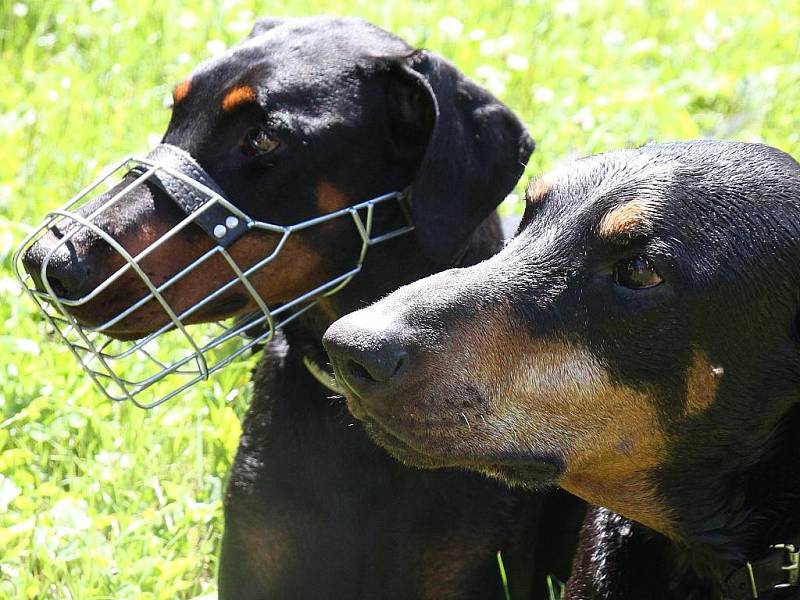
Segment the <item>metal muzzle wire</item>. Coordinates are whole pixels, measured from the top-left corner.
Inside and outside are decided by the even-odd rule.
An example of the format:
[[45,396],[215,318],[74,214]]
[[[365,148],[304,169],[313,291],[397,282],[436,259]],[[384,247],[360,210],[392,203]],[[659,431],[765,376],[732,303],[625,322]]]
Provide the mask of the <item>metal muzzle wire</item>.
[[[290,225],[279,225],[253,219],[228,201],[210,177],[182,150],[162,144],[146,158],[127,157],[114,165],[60,209],[54,211],[22,242],[13,259],[16,277],[91,378],[108,398],[115,401],[129,400],[141,408],[153,408],[231,363],[250,348],[271,341],[276,330],[312,307],[318,300],[343,288],[360,270],[369,247],[413,230],[405,192],[393,192]],[[278,307],[269,307],[250,280],[281,253],[292,235],[335,219],[351,220],[354,234],[360,242],[360,250],[351,268]],[[98,218],[124,200],[126,195],[148,181],[164,190],[187,216],[135,256],[97,223]],[[90,230],[123,258],[123,266],[79,299],[61,298],[48,275],[48,266],[60,249],[84,230]],[[216,241],[213,247],[157,285],[142,268],[142,261],[157,248],[192,224],[200,226]],[[70,312],[91,302],[103,302],[102,295],[122,277],[134,274],[143,282],[146,292],[101,324],[90,326],[80,323]],[[165,292],[184,278],[203,277],[202,266],[219,254],[231,271],[228,280],[187,308],[175,309],[165,297]],[[199,325],[187,325],[192,316],[235,286],[241,286],[259,309],[243,317]],[[104,334],[150,302],[156,302],[166,316],[164,325],[136,341],[120,341]],[[257,229],[278,235],[278,243],[269,254],[248,265],[240,265],[226,248],[244,234]],[[22,265],[22,258],[27,250],[60,223],[67,233],[49,248],[40,265],[38,286]],[[374,208],[386,202],[397,202],[403,209],[405,224],[389,231],[374,233]],[[135,179],[87,215],[78,211],[99,194],[102,184],[116,183],[120,174],[135,174]]]

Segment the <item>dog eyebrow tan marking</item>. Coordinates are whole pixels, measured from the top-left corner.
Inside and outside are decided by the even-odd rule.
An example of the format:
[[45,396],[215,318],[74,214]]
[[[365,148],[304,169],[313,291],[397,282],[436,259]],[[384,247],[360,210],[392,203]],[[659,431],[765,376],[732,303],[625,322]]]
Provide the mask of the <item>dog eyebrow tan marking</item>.
[[598,227],[598,235],[602,238],[610,240],[630,238],[634,236],[649,233],[652,227],[652,219],[653,207],[651,202],[637,199],[627,202],[608,211],[601,220]]
[[175,86],[172,93],[174,104],[180,103],[183,99],[184,100],[190,91],[191,87],[191,80],[187,78]]
[[553,183],[551,179],[546,175],[541,177],[530,182],[527,187],[525,197],[527,203],[534,206],[540,204],[552,189]]
[[236,86],[228,90],[224,96],[221,104],[222,110],[228,112],[244,104],[256,102],[257,96],[256,91],[253,87],[244,85],[242,86]]

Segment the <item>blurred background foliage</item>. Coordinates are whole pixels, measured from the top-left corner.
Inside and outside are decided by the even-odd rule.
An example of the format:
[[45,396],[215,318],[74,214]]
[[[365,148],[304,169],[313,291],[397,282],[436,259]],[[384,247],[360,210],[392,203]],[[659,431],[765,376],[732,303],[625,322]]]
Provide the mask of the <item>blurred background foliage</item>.
[[[0,598],[189,598],[213,592],[225,477],[237,444],[240,418],[247,406],[250,359],[229,368],[213,380],[150,412],[108,403],[94,389],[65,349],[47,339],[47,331],[11,276],[12,249],[45,211],[63,203],[112,160],[157,144],[169,118],[170,91],[200,60],[221,52],[245,36],[258,16],[326,14],[359,15],[445,56],[497,94],[522,116],[539,144],[528,171],[536,175],[571,157],[657,140],[716,137],[765,142],[800,156],[800,5],[794,0],[764,2],[607,0],[487,0],[465,1],[381,0],[237,0],[165,2],[146,0],[31,0],[26,2],[0,1],[0,299]],[[512,195],[504,210],[519,211],[519,200]]]

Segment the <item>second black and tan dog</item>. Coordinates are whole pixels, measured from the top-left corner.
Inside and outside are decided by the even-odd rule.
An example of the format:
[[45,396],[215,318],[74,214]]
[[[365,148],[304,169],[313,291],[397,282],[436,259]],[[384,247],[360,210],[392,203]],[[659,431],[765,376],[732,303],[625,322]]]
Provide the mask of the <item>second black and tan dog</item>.
[[587,516],[580,550],[568,588],[568,598],[782,599],[799,597],[800,493],[800,165],[787,154],[763,145],[708,141],[654,145],[582,159],[534,183],[529,189],[526,212],[518,236],[498,255],[473,267],[447,271],[404,287],[369,308],[348,315],[333,325],[324,338],[340,381],[347,385],[349,406],[378,440],[405,463],[427,466],[464,466],[533,488],[554,483],[599,506]]

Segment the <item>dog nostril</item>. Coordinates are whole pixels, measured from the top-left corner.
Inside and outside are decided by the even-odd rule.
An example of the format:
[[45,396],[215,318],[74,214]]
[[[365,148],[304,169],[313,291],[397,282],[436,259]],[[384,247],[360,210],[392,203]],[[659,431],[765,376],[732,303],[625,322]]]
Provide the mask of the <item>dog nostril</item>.
[[347,360],[346,369],[353,378],[372,383],[376,383],[377,381],[363,365],[353,360]]
[[377,353],[371,353],[357,359],[349,358],[343,366],[348,379],[358,384],[365,384],[370,385],[387,383],[397,375],[404,363],[406,358],[405,352],[391,350]]
[[394,377],[398,372],[404,364],[406,358],[406,354],[402,353],[398,359],[393,370],[392,369],[391,377]]

